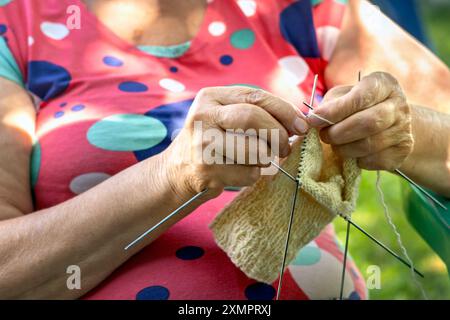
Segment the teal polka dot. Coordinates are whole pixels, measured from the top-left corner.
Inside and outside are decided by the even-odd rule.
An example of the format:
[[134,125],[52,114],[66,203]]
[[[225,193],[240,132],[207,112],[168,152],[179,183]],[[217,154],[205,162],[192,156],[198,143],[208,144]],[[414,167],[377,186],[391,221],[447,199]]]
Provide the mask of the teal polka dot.
[[228,86],[240,86],[252,88],[256,89],[260,89],[262,88],[256,85],[248,84],[240,83],[236,83],[238,84],[232,84]]
[[310,245],[301,249],[291,264],[296,265],[312,265],[320,261],[321,256],[321,252],[319,248],[318,247],[310,246]]
[[133,114],[120,114],[107,117],[97,122],[88,129],[87,136],[88,141],[93,145],[99,148],[112,151],[136,151],[150,148],[160,143],[167,136],[167,130],[163,123],[157,119],[148,116]]
[[322,0],[311,0],[312,5],[315,6],[321,3],[322,2],[324,1]]
[[31,157],[30,166],[30,176],[32,188],[36,185],[38,178],[40,169],[41,161],[41,147],[38,141],[33,146]]
[[4,6],[10,3],[12,0],[0,0],[0,7],[3,6]]
[[254,45],[255,39],[255,33],[250,29],[242,29],[237,31],[232,34],[230,39],[232,46],[238,49],[247,49]]

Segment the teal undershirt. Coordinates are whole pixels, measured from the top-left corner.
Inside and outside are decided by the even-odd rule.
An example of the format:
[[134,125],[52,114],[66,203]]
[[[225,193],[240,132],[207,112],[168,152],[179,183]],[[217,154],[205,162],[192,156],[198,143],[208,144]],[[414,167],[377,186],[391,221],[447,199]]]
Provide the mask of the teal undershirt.
[[178,45],[164,46],[138,46],[137,48],[142,51],[150,55],[158,57],[167,58],[177,58],[183,55],[190,48],[191,42],[189,41]]
[[21,72],[4,38],[0,36],[0,76],[12,81],[24,87],[23,78]]

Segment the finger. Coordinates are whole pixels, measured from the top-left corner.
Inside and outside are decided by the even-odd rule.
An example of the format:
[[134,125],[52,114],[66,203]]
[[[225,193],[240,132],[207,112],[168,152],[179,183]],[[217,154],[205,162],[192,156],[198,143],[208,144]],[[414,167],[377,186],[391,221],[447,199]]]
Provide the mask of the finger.
[[295,106],[291,103],[285,100],[275,96],[261,89],[256,89],[247,87],[235,86],[230,87],[218,87],[208,88],[207,94],[217,103],[221,105],[236,104],[246,103],[258,106],[269,113],[281,123],[288,131],[299,135],[303,134],[308,130],[308,126],[306,122],[306,116]]
[[268,167],[278,154],[278,152],[273,152],[269,146],[266,140],[257,137],[259,136],[241,134],[233,132],[227,132],[225,136],[226,140],[224,155],[227,164],[236,163],[234,164],[255,165],[261,167]]
[[259,167],[231,164],[226,165],[216,165],[214,169],[215,175],[222,183],[224,187],[229,186],[240,187],[249,186],[255,183],[259,179],[261,175],[261,171]]
[[338,86],[334,87],[327,91],[322,101],[322,103],[338,98],[348,93],[353,87],[354,86],[345,86],[341,85],[343,86]]
[[[334,123],[339,122],[355,113],[371,107],[387,99],[392,93],[398,89],[398,83],[393,77],[385,73],[377,72],[365,77],[346,94],[338,98],[327,101],[314,110],[314,113]],[[309,124],[315,127],[323,127],[328,125],[317,118],[310,118]]]
[[321,130],[320,135],[323,142],[334,145],[342,145],[357,141],[377,134],[391,127],[396,121],[396,98],[392,98],[370,108],[354,114],[334,125]]
[[275,160],[276,153],[272,151],[268,145],[267,140],[261,139],[256,135],[248,135],[237,133],[234,131],[225,132],[216,128],[211,128],[202,132],[202,138],[201,163],[208,165],[221,164],[232,164],[247,165],[263,167],[269,166],[271,161]]
[[370,170],[380,170],[393,171],[396,169],[400,168],[404,161],[410,153],[410,147],[406,144],[400,144],[377,153],[364,157],[357,159],[359,167],[363,169]]
[[285,128],[280,124],[278,120],[262,109],[250,104],[233,104],[215,108],[214,115],[214,121],[218,126],[224,130],[238,130],[249,135],[255,135],[267,141],[270,147],[275,153],[281,157],[285,157],[290,153],[289,134]]
[[411,135],[406,133],[402,125],[394,125],[388,129],[375,135],[350,143],[333,147],[334,150],[340,155],[347,158],[358,158],[378,153],[388,148],[396,146],[407,146],[412,140]]

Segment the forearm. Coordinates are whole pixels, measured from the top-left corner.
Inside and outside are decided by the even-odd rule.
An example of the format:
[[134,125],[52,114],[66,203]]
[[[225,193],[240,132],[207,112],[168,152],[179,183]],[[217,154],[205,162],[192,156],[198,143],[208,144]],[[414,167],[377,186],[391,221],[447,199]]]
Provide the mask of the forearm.
[[444,196],[450,197],[450,115],[437,112],[427,108],[416,106],[412,106],[412,131],[414,138],[414,146],[413,151],[403,164],[401,170],[418,183],[423,186],[427,187]]
[[[92,189],[62,204],[24,216],[0,222],[0,298],[76,298],[89,291],[138,250],[152,241],[178,219],[172,220],[131,250],[124,251],[125,246],[148,227],[155,224],[174,209],[181,204],[182,200],[174,196],[170,187],[163,175],[161,156],[157,156],[131,167]],[[66,270],[69,265],[78,265],[81,269],[81,290],[68,290],[66,286],[67,277]]]

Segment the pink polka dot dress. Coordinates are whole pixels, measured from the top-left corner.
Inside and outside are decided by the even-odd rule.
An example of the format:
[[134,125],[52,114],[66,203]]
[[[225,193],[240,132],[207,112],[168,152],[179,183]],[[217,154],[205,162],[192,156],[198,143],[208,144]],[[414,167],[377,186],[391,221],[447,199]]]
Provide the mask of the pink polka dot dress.
[[[182,128],[186,115],[197,92],[203,87],[239,85],[261,88],[301,106],[301,101],[310,95],[314,74],[319,74],[317,103],[327,90],[324,83],[324,72],[336,43],[345,9],[345,1],[331,0],[220,0],[208,1],[205,17],[199,31],[182,53],[171,58],[154,55],[121,39],[97,19],[80,0],[0,0],[0,35],[13,59],[9,60],[0,54],[0,66],[14,65],[21,84],[34,96],[37,110],[36,139],[32,156],[31,179],[36,209],[48,208],[72,198],[130,166],[163,151]],[[206,203],[170,229],[124,264],[83,298],[88,299],[274,299],[277,285],[260,283],[245,276],[215,243],[208,225],[221,209],[236,196],[237,191],[225,191],[221,196]],[[286,270],[281,299],[331,299],[338,298],[343,256],[331,225],[313,241],[301,250]],[[352,261],[348,261],[344,298],[363,299],[367,297],[364,280]],[[72,5],[80,9],[80,30],[67,23],[67,8]]]

